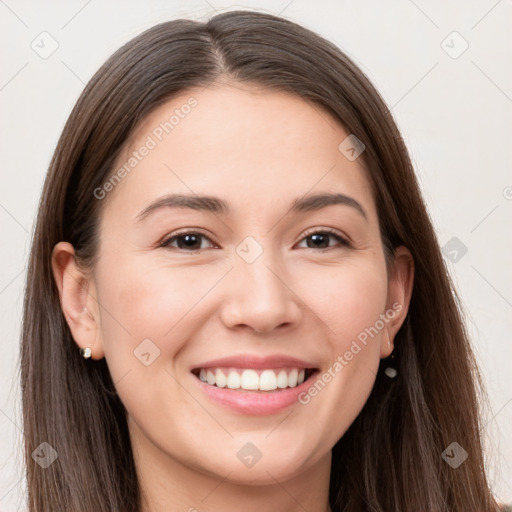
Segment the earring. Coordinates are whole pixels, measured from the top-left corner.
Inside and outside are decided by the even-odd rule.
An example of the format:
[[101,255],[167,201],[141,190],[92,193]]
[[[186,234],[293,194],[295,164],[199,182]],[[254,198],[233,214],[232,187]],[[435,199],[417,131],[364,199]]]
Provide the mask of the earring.
[[[91,358],[92,354],[92,352],[90,348],[88,347],[84,348],[80,348],[80,354],[84,359],[88,359]],[[85,305],[82,311],[82,312],[87,313],[88,313],[88,311]]]
[[88,347],[84,348],[80,348],[80,352],[81,356],[85,359],[89,359],[91,357],[92,353],[91,349]]
[[[386,368],[385,368],[384,372],[389,379],[394,379],[397,375],[397,371],[394,367],[390,366]],[[394,354],[391,354],[390,359],[394,361],[395,356]],[[390,348],[391,344],[390,339],[388,334],[388,345]]]

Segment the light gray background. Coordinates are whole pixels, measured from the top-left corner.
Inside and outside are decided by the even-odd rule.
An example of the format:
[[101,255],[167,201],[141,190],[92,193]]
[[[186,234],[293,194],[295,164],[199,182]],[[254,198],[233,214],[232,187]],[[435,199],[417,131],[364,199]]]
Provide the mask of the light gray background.
[[[247,8],[280,14],[322,34],[346,51],[367,74],[389,104],[408,145],[442,246],[456,236],[457,253],[446,251],[447,262],[464,303],[469,329],[491,398],[486,415],[485,435],[490,480],[500,501],[512,502],[512,345],[509,334],[512,327],[512,283],[510,229],[512,202],[511,145],[512,81],[512,0],[458,1],[393,0],[388,2],[296,0],[233,3],[220,0],[182,2],[77,0],[39,3],[13,0],[0,1],[0,33],[2,52],[0,72],[1,138],[0,220],[1,232],[0,312],[1,326],[0,391],[0,511],[24,510],[25,485],[22,471],[21,424],[18,376],[19,335],[25,273],[34,219],[44,176],[63,125],[85,83],[112,52],[143,30],[159,22],[179,17],[205,20],[217,11]],[[59,44],[55,52],[44,60],[30,45],[51,49],[51,38]],[[460,243],[468,248],[463,256]]]

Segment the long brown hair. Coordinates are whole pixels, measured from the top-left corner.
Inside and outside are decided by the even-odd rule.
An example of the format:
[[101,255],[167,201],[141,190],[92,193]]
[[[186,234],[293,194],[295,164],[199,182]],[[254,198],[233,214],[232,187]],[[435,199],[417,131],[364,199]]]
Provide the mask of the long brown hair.
[[[105,360],[84,360],[80,355],[61,310],[51,267],[52,248],[61,240],[73,243],[80,261],[91,266],[97,253],[97,228],[101,204],[93,195],[113,171],[113,164],[140,122],[153,110],[187,88],[205,86],[220,78],[290,92],[328,110],[348,132],[356,135],[366,147],[362,157],[367,168],[379,216],[382,240],[389,255],[399,244],[408,247],[415,261],[415,282],[408,315],[395,339],[394,365],[399,375],[391,380],[382,373],[387,361],[382,360],[373,390],[361,413],[334,447],[329,497],[333,512],[379,511],[494,512],[497,507],[485,475],[479,404],[485,395],[456,297],[405,146],[388,108],[362,71],[334,45],[313,32],[280,17],[255,12],[237,11],[219,14],[205,23],[180,19],[159,24],[131,40],[111,56],[88,83],[69,116],[51,162],[41,198],[26,283],[21,350],[21,379],[29,511],[34,512],[89,512],[106,511],[139,512],[141,498],[127,426],[126,411],[117,394]],[[456,470],[443,460],[442,452],[455,441],[469,454]],[[32,452],[45,441],[59,454],[45,470],[32,459]]]

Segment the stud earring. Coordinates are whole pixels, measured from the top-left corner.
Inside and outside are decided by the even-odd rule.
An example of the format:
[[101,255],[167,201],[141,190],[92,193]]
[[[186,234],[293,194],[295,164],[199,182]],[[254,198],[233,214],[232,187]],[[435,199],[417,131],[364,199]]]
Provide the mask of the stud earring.
[[[394,367],[390,366],[385,368],[384,372],[388,378],[393,379],[397,376],[398,372],[397,371]],[[388,346],[391,347],[391,343],[389,335],[388,336]],[[392,354],[391,353],[390,360],[394,360],[395,356],[396,355]]]
[[92,352],[90,348],[88,347],[84,348],[80,348],[80,352],[81,356],[85,359],[87,359],[91,358]]

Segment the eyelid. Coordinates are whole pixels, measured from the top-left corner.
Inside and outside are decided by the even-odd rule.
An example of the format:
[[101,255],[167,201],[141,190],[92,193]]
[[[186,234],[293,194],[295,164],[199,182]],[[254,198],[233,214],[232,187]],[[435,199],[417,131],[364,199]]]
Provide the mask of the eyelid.
[[[197,234],[202,236],[207,239],[215,245],[220,246],[219,242],[211,235],[206,233],[203,229],[199,228],[195,228],[184,228],[175,232],[174,232],[167,236],[167,235],[158,243],[158,247],[164,247],[168,246],[169,242],[177,237],[182,236],[188,234]],[[192,252],[199,252],[197,251],[189,251]]]
[[333,228],[321,227],[316,227],[308,230],[302,234],[300,239],[298,243],[302,242],[304,239],[313,234],[322,233],[328,234],[334,237],[339,239],[340,244],[347,247],[352,247],[352,244],[347,236],[337,230]]

